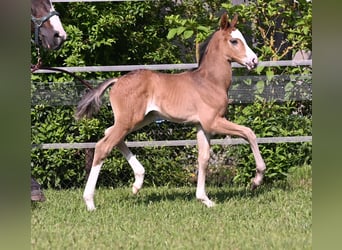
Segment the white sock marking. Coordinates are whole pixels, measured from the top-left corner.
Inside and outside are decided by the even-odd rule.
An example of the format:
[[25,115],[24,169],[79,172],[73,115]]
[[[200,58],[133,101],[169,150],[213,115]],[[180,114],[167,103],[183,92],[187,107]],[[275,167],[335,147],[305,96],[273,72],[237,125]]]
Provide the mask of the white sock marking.
[[83,195],[84,200],[86,204],[88,210],[90,211],[95,209],[94,200],[93,201],[94,197],[95,189],[97,181],[102,164],[102,161],[99,165],[95,166],[92,167],[87,181],[85,189]]

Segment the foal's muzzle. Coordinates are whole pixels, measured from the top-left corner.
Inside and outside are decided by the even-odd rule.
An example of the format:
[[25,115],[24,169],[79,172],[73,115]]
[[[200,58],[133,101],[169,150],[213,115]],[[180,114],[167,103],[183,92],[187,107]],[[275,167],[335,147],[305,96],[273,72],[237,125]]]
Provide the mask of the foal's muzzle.
[[253,58],[250,62],[245,63],[245,67],[246,66],[248,70],[252,70],[252,69],[256,68],[256,67],[258,64],[258,58],[257,57]]

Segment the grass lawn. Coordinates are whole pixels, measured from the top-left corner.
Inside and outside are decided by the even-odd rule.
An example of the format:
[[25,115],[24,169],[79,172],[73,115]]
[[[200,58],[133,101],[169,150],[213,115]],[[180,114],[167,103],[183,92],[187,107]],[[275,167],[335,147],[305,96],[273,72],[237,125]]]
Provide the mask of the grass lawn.
[[137,196],[132,196],[130,187],[117,189],[97,189],[95,195],[96,211],[88,212],[82,199],[83,190],[45,190],[46,202],[32,204],[31,227],[31,249],[38,249],[312,249],[312,178],[310,166],[304,166],[299,168],[289,176],[287,181],[267,186],[265,185],[253,192],[243,187],[207,187],[208,195],[216,202],[216,206],[212,208],[207,208],[195,199],[195,187],[170,188],[166,187],[150,188],[143,188]]

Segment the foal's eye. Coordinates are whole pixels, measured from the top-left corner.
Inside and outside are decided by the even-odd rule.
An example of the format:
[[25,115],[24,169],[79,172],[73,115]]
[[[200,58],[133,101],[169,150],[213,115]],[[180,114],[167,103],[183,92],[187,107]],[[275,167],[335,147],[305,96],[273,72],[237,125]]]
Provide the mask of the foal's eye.
[[238,44],[238,40],[236,39],[231,39],[230,42],[231,44],[236,45]]

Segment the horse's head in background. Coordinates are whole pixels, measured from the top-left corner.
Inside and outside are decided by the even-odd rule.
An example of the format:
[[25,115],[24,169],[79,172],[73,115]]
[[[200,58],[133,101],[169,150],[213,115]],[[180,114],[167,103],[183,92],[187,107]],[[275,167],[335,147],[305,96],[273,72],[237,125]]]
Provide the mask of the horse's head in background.
[[31,30],[34,31],[35,41],[36,45],[42,45],[45,49],[55,50],[59,49],[63,43],[66,39],[66,33],[63,27],[59,17],[59,13],[55,11],[53,6],[51,0],[31,0]]

